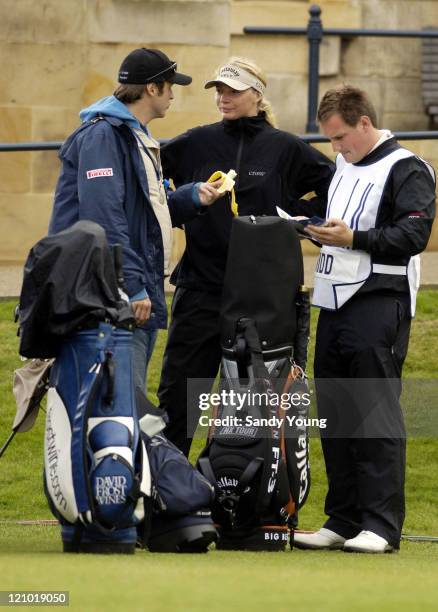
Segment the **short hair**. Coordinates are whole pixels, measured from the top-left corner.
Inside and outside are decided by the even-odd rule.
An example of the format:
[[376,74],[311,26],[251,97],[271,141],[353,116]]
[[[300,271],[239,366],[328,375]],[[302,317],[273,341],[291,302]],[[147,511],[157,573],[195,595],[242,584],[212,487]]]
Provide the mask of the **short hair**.
[[[133,103],[139,100],[143,97],[145,90],[146,84],[122,84],[118,86],[113,95],[121,102],[125,104]],[[162,94],[164,87],[164,81],[154,83],[157,85],[160,95]]]
[[339,114],[344,122],[348,125],[353,127],[357,125],[361,116],[368,116],[373,126],[377,128],[377,115],[374,107],[368,96],[363,90],[348,85],[344,85],[339,87],[328,90],[324,95],[319,105],[317,117],[319,122],[323,123],[329,119],[333,114]]

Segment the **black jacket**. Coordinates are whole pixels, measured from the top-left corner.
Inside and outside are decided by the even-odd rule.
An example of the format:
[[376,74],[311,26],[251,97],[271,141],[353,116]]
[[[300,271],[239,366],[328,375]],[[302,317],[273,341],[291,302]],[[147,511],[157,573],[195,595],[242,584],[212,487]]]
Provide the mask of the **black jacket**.
[[[364,231],[355,231],[353,235],[353,249],[360,249],[369,253],[374,263],[393,265],[407,265],[411,257],[423,251],[426,247],[430,236],[435,215],[435,183],[433,169],[415,155],[398,161],[392,168],[384,189],[374,228]],[[386,274],[372,274],[359,292],[364,293],[377,291],[409,293],[409,289],[406,277]],[[374,164],[400,147],[394,138],[390,138],[355,165],[361,166]]]
[[55,357],[66,337],[82,328],[98,327],[100,321],[108,321],[117,326],[132,328],[134,323],[131,309],[126,302],[120,300],[113,255],[108,245],[104,229],[91,221],[79,221],[63,231],[43,238],[31,249],[25,264],[19,307],[20,333],[20,354],[26,357],[47,358]]
[[[335,168],[330,160],[295,136],[270,126],[262,115],[232,121],[228,120],[195,128],[169,141],[162,147],[162,161],[164,176],[173,179],[176,186],[192,181],[206,181],[214,171],[234,169],[237,173],[236,196],[240,216],[251,215],[276,215],[276,205],[295,215],[324,214],[328,188]],[[186,240],[186,251],[170,279],[175,285],[210,291],[221,291],[226,262],[232,215],[228,197],[224,197],[207,209],[205,213],[185,224]],[[304,195],[313,191],[319,196],[310,201],[298,200]]]

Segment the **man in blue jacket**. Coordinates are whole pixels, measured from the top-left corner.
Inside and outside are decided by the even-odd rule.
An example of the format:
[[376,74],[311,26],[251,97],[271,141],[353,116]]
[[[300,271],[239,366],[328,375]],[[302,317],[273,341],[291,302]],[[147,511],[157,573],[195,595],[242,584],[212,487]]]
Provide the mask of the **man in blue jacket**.
[[184,185],[174,192],[166,193],[162,174],[159,145],[151,136],[147,126],[152,119],[164,117],[173,99],[172,84],[190,85],[192,78],[177,72],[177,65],[159,50],[142,48],[131,52],[121,64],[118,80],[120,84],[112,96],[103,98],[79,113],[83,123],[65,142],[60,152],[62,167],[56,190],[53,210],[49,228],[50,234],[64,230],[79,220],[86,219],[96,222],[105,229],[109,244],[121,244],[123,248],[123,267],[126,289],[138,326],[134,333],[134,374],[135,384],[144,388],[148,363],[151,356],[158,329],[167,327],[167,313],[164,292],[164,277],[168,272],[172,238],[172,226],[179,226],[202,212],[203,207],[210,205],[221,195],[216,191],[220,183],[192,183]]

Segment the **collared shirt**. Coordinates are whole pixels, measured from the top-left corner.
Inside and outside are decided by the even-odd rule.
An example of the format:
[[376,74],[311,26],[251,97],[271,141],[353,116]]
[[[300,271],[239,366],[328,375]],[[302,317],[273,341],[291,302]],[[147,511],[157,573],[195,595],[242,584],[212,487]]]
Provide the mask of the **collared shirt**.
[[381,134],[380,138],[372,148],[367,154],[367,155],[376,149],[384,142],[389,139],[394,137],[394,136],[391,131],[386,129],[381,129],[383,130],[379,130]]

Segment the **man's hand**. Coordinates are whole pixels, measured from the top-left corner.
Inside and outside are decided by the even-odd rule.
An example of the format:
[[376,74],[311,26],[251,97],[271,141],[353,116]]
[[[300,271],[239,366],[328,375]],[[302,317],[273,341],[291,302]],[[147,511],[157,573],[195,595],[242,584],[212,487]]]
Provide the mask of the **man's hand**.
[[311,237],[322,245],[341,247],[353,246],[353,230],[343,221],[339,219],[328,219],[325,225],[321,226],[308,225],[305,230]]
[[131,304],[135,319],[137,325],[141,325],[145,323],[150,318],[151,312],[151,308],[152,304],[149,298],[144,298],[146,299],[131,302]]
[[198,189],[198,193],[202,206],[210,206],[214,202],[225,194],[217,192],[223,181],[221,178],[211,183],[206,182],[200,184]]

